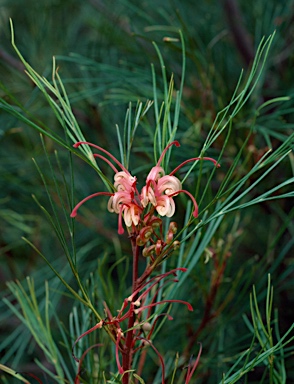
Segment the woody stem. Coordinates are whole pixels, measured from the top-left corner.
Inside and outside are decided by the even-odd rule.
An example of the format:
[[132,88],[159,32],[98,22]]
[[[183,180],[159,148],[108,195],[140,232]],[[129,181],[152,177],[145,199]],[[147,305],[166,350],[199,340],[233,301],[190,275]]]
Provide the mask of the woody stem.
[[[124,371],[131,370],[134,347],[134,342],[133,338],[134,336],[134,332],[133,328],[135,321],[135,313],[133,312],[129,318],[128,325],[129,330],[126,334],[125,345],[122,361],[122,366]],[[138,268],[139,252],[139,248],[136,243],[136,239],[132,239],[133,263],[132,289],[132,293],[136,292],[137,287],[138,277]],[[124,384],[129,384],[129,372],[126,372],[123,377],[122,382]],[[137,295],[134,295],[132,302],[137,301]]]

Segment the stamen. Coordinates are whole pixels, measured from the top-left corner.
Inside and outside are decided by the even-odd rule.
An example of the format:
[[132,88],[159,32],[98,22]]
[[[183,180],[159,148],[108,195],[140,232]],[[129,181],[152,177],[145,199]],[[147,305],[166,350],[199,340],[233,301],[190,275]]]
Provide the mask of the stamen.
[[[130,301],[132,301],[135,296],[153,281],[157,281],[154,283],[152,283],[152,287],[156,284],[158,283],[167,276],[171,274],[175,275],[173,276],[178,276],[176,275],[176,271],[186,272],[187,270],[187,268],[179,267],[158,276],[155,276],[151,278],[146,282],[143,284],[130,295],[127,300]],[[142,297],[150,290],[146,291],[144,291],[144,293],[137,299],[140,299],[141,301]]]
[[98,329],[102,328],[103,324],[103,323],[102,319],[100,322],[96,324],[96,325],[85,332],[77,338],[72,347],[72,355],[75,361],[77,362],[81,361],[74,355],[74,348],[76,344],[77,344],[80,339],[97,329]]
[[166,316],[169,321],[173,320],[173,317],[171,316],[167,313],[163,313],[159,315],[158,315],[154,321],[150,330],[149,331],[148,336],[147,334],[148,339],[150,339],[153,333],[158,320],[159,320],[160,317],[165,316]]
[[106,162],[113,170],[116,174],[117,173],[119,172],[109,160],[103,156],[99,154],[93,154],[94,157],[96,158],[96,157],[100,158]]
[[139,339],[146,342],[150,345],[157,355],[159,357],[162,368],[162,384],[166,383],[165,382],[165,366],[163,358],[159,352],[154,346],[151,341],[147,339],[142,337],[138,337],[138,339]]
[[197,158],[192,158],[185,161],[175,168],[169,175],[170,176],[171,176],[175,173],[182,167],[186,164],[193,161],[206,160],[213,162],[216,167],[219,168],[220,166],[220,165],[215,159],[208,157],[195,157]]
[[119,167],[129,175],[130,175],[129,171],[116,159],[113,155],[103,148],[92,143],[81,141],[82,142],[78,142],[73,145],[74,148],[78,148],[81,145],[85,144],[93,147],[107,154]]
[[172,142],[166,146],[161,155],[156,165],[156,167],[158,167],[162,161],[168,149],[173,145],[177,146],[175,147],[180,147],[180,143],[178,141],[174,141]]
[[[160,280],[153,282],[138,298],[137,300],[141,302],[143,300],[144,296],[148,296],[147,295],[155,286],[159,284]],[[157,289],[152,300],[155,300],[160,290],[162,290],[164,286],[166,286],[168,283],[173,282],[177,283],[180,280],[174,279],[170,279],[166,281],[159,287]]]
[[119,311],[118,314],[118,318],[120,318],[122,314],[122,313],[124,310],[128,305],[128,301],[129,300],[125,299],[124,300],[122,307]]
[[109,192],[97,192],[85,198],[77,204],[73,210],[72,211],[70,217],[75,218],[77,214],[77,212],[81,205],[85,203],[87,201],[94,197],[102,195],[110,196],[114,196],[114,194]]
[[134,310],[134,313],[137,314],[148,308],[149,308],[162,304],[170,302],[171,303],[180,303],[186,305],[189,311],[193,311],[193,308],[190,303],[187,302],[182,300],[173,299],[171,300],[163,300],[159,302],[148,304],[150,305],[143,306],[139,308]]
[[188,195],[191,199],[194,205],[194,208],[193,215],[196,219],[198,216],[198,206],[196,201],[193,195],[189,192],[185,190],[180,190],[178,191],[177,191],[169,195],[166,196],[171,197],[172,197],[179,194],[180,193],[184,193]]

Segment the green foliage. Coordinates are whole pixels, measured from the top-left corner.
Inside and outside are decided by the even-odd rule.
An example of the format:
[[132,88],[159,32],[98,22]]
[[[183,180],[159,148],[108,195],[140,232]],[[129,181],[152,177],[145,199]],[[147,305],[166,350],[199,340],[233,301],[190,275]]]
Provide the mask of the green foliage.
[[[155,346],[165,357],[167,383],[184,383],[190,356],[198,354],[200,341],[203,349],[195,375],[197,382],[219,383],[285,383],[294,379],[294,370],[288,362],[293,350],[289,343],[293,340],[293,226],[293,83],[290,32],[293,28],[289,2],[241,1],[238,8],[243,34],[237,40],[227,7],[206,1],[197,5],[188,1],[159,3],[152,0],[138,5],[131,1],[109,2],[46,1],[39,3],[18,0],[1,5],[6,24],[12,16],[12,50],[9,29],[2,30],[0,128],[2,146],[0,166],[2,195],[0,200],[1,234],[1,285],[4,300],[0,303],[1,335],[1,382],[34,382],[25,371],[58,383],[73,382],[78,369],[70,350],[78,337],[104,317],[103,300],[114,314],[130,291],[131,281],[129,242],[127,238],[117,235],[116,217],[107,212],[105,196],[84,205],[77,223],[68,217],[76,201],[98,190],[113,191],[113,174],[93,154],[90,146],[71,147],[77,141],[92,141],[110,151],[142,181],[167,144],[176,138],[182,147],[168,152],[163,164],[168,173],[187,158],[209,156],[216,158],[222,166],[218,169],[203,161],[186,164],[179,173],[186,189],[196,196],[199,207],[199,219],[193,219],[191,205],[184,196],[177,196],[177,210],[175,218],[181,225],[176,237],[181,243],[178,253],[165,260],[157,269],[162,274],[172,268],[185,267],[189,271],[180,276],[177,284],[166,285],[157,298],[171,299],[179,298],[191,302],[195,312],[188,314],[175,305],[157,307],[151,318],[168,313],[175,319],[171,322],[163,315],[153,336]],[[99,344],[85,355],[81,380],[88,383],[121,383],[121,377],[117,372],[114,345],[105,331],[96,330],[76,343],[74,353],[79,357],[91,346]],[[161,368],[156,354],[149,347],[142,378],[133,372],[133,381],[158,383],[161,379]],[[250,42],[249,59],[243,54],[242,45],[248,37]],[[141,259],[139,267],[143,270],[146,262]],[[225,6],[233,5],[234,1],[224,1]],[[275,287],[273,294],[269,273]]]
[[[254,368],[256,369],[259,366],[265,366],[263,377],[263,382],[276,383],[286,383],[286,373],[284,361],[285,357],[285,347],[293,340],[293,336],[290,337],[294,327],[294,323],[282,338],[280,334],[277,315],[275,312],[275,318],[272,320],[273,298],[273,289],[271,286],[270,276],[269,274],[265,306],[265,322],[263,316],[259,307],[255,287],[253,287],[253,291],[250,302],[252,321],[252,325],[247,317],[243,317],[246,323],[253,336],[250,348],[240,355],[230,370],[223,378],[222,383],[234,383],[238,381]],[[293,348],[287,347],[286,353],[290,354]],[[274,340],[273,328],[275,332],[276,343]],[[236,370],[241,364],[242,366],[240,369]]]

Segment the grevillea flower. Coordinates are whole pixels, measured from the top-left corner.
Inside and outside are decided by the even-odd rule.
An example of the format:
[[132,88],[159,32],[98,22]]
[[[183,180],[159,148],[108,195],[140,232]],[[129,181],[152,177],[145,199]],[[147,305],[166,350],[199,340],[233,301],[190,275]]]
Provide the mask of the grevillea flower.
[[141,205],[136,203],[135,194],[139,195],[136,186],[136,177],[132,176],[128,170],[110,153],[101,147],[88,142],[78,142],[73,146],[76,148],[80,146],[86,144],[106,154],[120,167],[121,171],[120,171],[105,157],[99,154],[94,154],[94,157],[98,157],[107,163],[115,171],[114,180],[114,186],[116,190],[116,193],[104,192],[97,192],[87,197],[77,204],[73,210],[70,216],[75,217],[80,206],[92,198],[98,196],[103,195],[110,196],[108,204],[108,211],[117,213],[119,215],[118,224],[118,233],[121,234],[124,232],[122,224],[122,216],[127,227],[130,227],[132,224],[136,226],[138,225],[140,218],[140,214],[142,210]]
[[[193,195],[189,192],[182,189],[182,185],[179,179],[173,175],[182,167],[189,162],[201,160],[208,160],[214,163],[219,168],[219,164],[213,159],[208,157],[202,157],[190,158],[182,163],[172,171],[169,175],[165,175],[165,171],[161,166],[162,161],[168,149],[173,145],[180,147],[179,141],[173,141],[164,149],[155,167],[152,168],[147,177],[146,184],[142,189],[141,194],[139,194],[136,185],[137,180],[114,156],[104,149],[96,145],[86,142],[79,142],[73,145],[75,148],[85,144],[93,147],[99,151],[105,153],[116,165],[116,166],[107,158],[100,154],[94,154],[94,158],[100,158],[110,166],[115,173],[114,178],[115,193],[105,192],[97,192],[87,197],[77,204],[71,213],[71,217],[75,217],[80,206],[90,199],[97,196],[103,195],[110,196],[107,207],[109,211],[118,214],[118,233],[122,234],[124,231],[122,223],[123,218],[127,227],[137,227],[140,222],[144,222],[144,218],[140,218],[145,208],[151,203],[160,216],[172,217],[175,212],[175,204],[173,198],[180,193],[184,193],[189,196],[194,205],[193,216],[198,217],[198,205]],[[120,170],[115,167],[118,166]]]
[[134,177],[130,174],[124,171],[120,171],[114,175],[114,186],[117,191],[114,195],[110,197],[108,204],[108,210],[115,213],[119,214],[119,233],[123,233],[122,222],[122,213],[123,213],[125,223],[128,228],[133,224],[137,226],[140,220],[140,215],[142,210],[140,206],[136,203],[135,199],[136,187],[136,177]]
[[152,204],[160,215],[170,217],[174,215],[175,211],[175,204],[172,198],[180,193],[186,193],[191,199],[194,205],[193,217],[198,217],[198,206],[195,199],[191,193],[182,189],[182,185],[179,179],[172,175],[183,166],[189,162],[201,160],[208,160],[213,162],[219,168],[219,164],[214,159],[206,157],[197,157],[186,160],[173,170],[169,175],[165,175],[164,169],[160,165],[168,149],[173,145],[179,147],[180,145],[178,141],[173,141],[164,149],[155,167],[152,168],[146,179],[146,184],[143,188],[141,194],[141,202],[144,208],[150,203]]
[[132,176],[128,171],[119,171],[121,172],[117,172],[114,176],[114,186],[118,192],[123,191],[127,191],[131,193],[134,193],[136,189],[136,177]]

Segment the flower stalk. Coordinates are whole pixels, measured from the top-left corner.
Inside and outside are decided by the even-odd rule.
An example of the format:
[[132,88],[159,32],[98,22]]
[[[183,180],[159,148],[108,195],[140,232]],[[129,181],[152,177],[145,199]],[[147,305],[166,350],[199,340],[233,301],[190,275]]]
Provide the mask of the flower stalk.
[[[144,349],[139,365],[140,374],[143,369],[142,362],[146,357],[146,348],[151,347],[157,355],[162,369],[162,384],[164,384],[165,374],[165,366],[163,357],[154,345],[151,338],[160,316],[165,316],[172,321],[172,316],[164,313],[156,314],[157,308],[162,305],[181,304],[185,305],[189,311],[193,311],[191,304],[183,300],[164,298],[158,301],[158,292],[168,284],[178,283],[177,274],[186,272],[186,268],[177,268],[161,274],[153,274],[159,264],[173,253],[179,247],[180,242],[174,238],[179,227],[175,221],[171,221],[166,234],[164,230],[163,218],[174,216],[176,209],[174,198],[181,193],[186,194],[191,200],[194,206],[193,217],[198,218],[198,207],[195,197],[188,191],[183,189],[181,181],[175,175],[186,163],[204,160],[212,161],[216,168],[220,166],[214,159],[197,157],[188,159],[174,169],[171,173],[167,174],[161,165],[166,153],[172,146],[179,147],[179,141],[173,141],[164,149],[158,161],[148,174],[145,184],[139,193],[137,186],[137,178],[130,173],[119,160],[103,148],[89,142],[79,142],[74,145],[75,149],[82,145],[90,145],[100,153],[95,153],[94,157],[105,162],[114,172],[113,192],[96,192],[80,201],[73,209],[71,213],[72,218],[76,217],[78,211],[82,205],[92,198],[103,195],[110,197],[107,206],[109,212],[118,214],[118,234],[123,235],[126,226],[131,244],[132,252],[132,293],[124,301],[116,316],[113,315],[105,302],[105,310],[108,318],[101,321],[78,337],[74,345],[83,337],[96,330],[102,328],[106,330],[115,344],[115,354],[118,371],[121,375],[122,384],[129,384],[132,376],[134,355]],[[196,363],[189,367],[185,383],[189,383],[198,363],[200,356],[200,350]],[[143,273],[139,275],[139,257],[147,258],[147,265]],[[78,362],[80,368],[81,362],[73,355]]]

